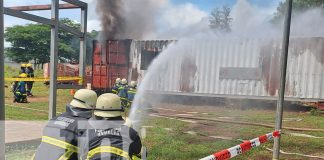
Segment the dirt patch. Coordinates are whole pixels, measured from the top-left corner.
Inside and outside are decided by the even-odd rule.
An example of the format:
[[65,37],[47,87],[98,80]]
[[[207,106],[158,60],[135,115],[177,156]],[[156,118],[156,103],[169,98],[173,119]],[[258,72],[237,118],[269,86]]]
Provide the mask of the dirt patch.
[[192,130],[205,135],[206,136],[216,136],[227,137],[238,138],[240,134],[238,132],[240,128],[237,124],[237,126],[232,126],[234,125],[229,126],[225,124],[221,123],[209,122],[200,122],[202,123],[194,124],[190,124],[188,128]]
[[32,97],[28,97],[28,101],[31,102],[48,102],[48,97],[40,97],[34,96]]
[[[29,102],[33,103],[34,102],[48,102],[48,97],[44,97],[32,96],[34,97],[29,97],[27,98]],[[5,101],[5,103],[10,104],[13,102],[13,98],[6,98]]]

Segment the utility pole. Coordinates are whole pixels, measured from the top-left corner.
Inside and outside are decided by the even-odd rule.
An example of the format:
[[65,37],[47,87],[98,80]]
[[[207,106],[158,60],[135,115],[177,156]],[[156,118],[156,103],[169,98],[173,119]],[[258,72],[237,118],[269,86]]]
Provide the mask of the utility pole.
[[0,0],[0,159],[5,159],[5,100],[4,79],[4,11],[3,0]]
[[56,116],[56,110],[57,90],[57,72],[58,54],[58,38],[59,18],[59,9],[58,11],[59,5],[59,1],[57,0],[52,0],[51,7],[51,21],[52,19],[53,23],[51,26],[51,37],[50,56],[50,82],[49,101],[49,113],[48,118],[51,119]]
[[[287,68],[288,52],[289,48],[290,28],[291,23],[292,5],[292,0],[286,0],[286,12],[284,26],[283,39],[282,43],[281,56],[281,60],[280,58],[281,64],[281,77],[280,82],[279,95],[277,103],[276,120],[275,130],[281,130],[282,126],[283,110],[284,98],[285,94],[286,74]],[[280,137],[275,137],[274,139],[273,156],[273,160],[277,160],[279,159],[280,149]]]

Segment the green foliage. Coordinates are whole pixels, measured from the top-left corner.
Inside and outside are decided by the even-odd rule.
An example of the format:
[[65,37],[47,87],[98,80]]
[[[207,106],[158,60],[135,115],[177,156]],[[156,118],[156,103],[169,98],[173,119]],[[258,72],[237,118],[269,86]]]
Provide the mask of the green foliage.
[[[12,60],[19,63],[34,60],[36,64],[41,64],[48,63],[50,59],[50,38],[51,34],[50,27],[46,25],[40,24],[29,24],[24,26],[18,25],[12,27],[8,27],[6,30],[5,37],[6,41],[11,43],[11,47],[6,49],[6,55]],[[60,30],[59,33],[59,42],[58,46],[59,50],[59,60],[62,62],[67,62],[71,61],[78,62],[79,56],[79,46],[80,48],[79,38],[70,33],[66,31]],[[60,22],[61,23],[76,29],[80,28],[80,24],[77,23],[69,19],[61,19]],[[87,43],[87,52],[90,53],[92,52],[92,41],[88,40]],[[88,39],[97,37],[97,31],[93,31],[89,34]]]
[[225,32],[230,32],[231,30],[231,23],[233,19],[230,15],[231,11],[231,9],[229,7],[225,6],[224,5],[222,9],[216,8],[212,11],[209,18],[210,23],[209,27],[218,31]]
[[310,114],[314,116],[319,116],[320,114],[320,112],[318,108],[313,108],[310,110]]
[[25,26],[21,26],[17,25],[12,27],[8,27],[6,30],[5,37],[6,41],[11,42],[12,46],[6,49],[6,55],[11,59],[14,61],[19,62],[26,62],[30,60],[37,60],[39,64],[40,63],[46,63],[47,61],[47,53],[49,53],[50,37],[50,29],[49,27],[45,25],[35,24],[30,24]]
[[[293,14],[297,12],[301,12],[311,8],[320,8],[324,10],[324,1],[322,0],[293,0]],[[277,8],[277,12],[276,12],[273,20],[275,20],[275,21],[280,19],[283,18],[286,12],[286,1],[281,1],[283,2],[280,2],[278,7]]]

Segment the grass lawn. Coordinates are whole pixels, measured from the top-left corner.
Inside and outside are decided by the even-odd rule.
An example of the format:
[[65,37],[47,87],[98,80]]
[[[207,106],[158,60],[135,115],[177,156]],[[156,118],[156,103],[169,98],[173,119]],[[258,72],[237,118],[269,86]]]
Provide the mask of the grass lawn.
[[[170,159],[168,160],[177,159],[198,159],[224,149],[229,148],[241,143],[241,142],[236,139],[250,140],[266,133],[272,132],[272,129],[268,128],[230,124],[218,123],[214,123],[214,122],[204,126],[181,121],[162,118],[150,118],[145,125],[155,127],[147,128],[147,136],[144,140],[144,143],[148,149],[149,155],[149,159]],[[319,139],[300,137],[296,137],[285,134],[282,135],[281,150],[288,152],[294,152],[312,155],[322,156],[323,158],[324,139]],[[260,147],[252,150],[242,155],[235,158],[240,160],[251,159],[272,159],[272,152],[267,151],[265,148],[272,148],[272,141],[264,144]],[[297,132],[284,130],[284,132],[302,133],[324,137],[324,133],[316,132]],[[281,155],[281,159],[296,159],[301,160],[307,158],[291,155]],[[232,140],[225,140],[212,138],[208,136],[213,136],[232,137]],[[314,119],[324,123],[323,117],[317,118],[309,118]],[[188,131],[193,131],[197,133],[196,135],[187,134]],[[244,111],[255,113],[256,111]]]
[[[13,96],[12,92],[10,92],[10,88],[6,88],[5,92],[6,112],[6,120],[48,120],[48,104],[49,86],[44,85],[42,82],[35,82],[32,90],[34,97],[29,97],[28,100],[30,103],[23,104],[13,103],[12,104]],[[57,112],[65,112],[65,106],[72,98],[68,90],[58,90],[57,95]],[[10,77],[17,76],[19,72],[19,69],[6,66],[5,69],[5,77]],[[35,70],[35,77],[43,77],[43,73],[42,70]],[[9,87],[11,82],[6,82]]]
[[[12,103],[13,97],[12,91],[10,93],[10,88],[6,88],[5,93],[5,102],[6,120],[48,120],[48,102],[49,88],[41,82],[35,82],[34,84],[33,91],[34,97],[29,97],[28,100],[31,103],[20,104],[16,103]],[[6,160],[30,160],[35,151],[37,147],[36,145],[18,144],[20,145],[14,145],[6,146]],[[57,95],[57,112],[65,112],[65,106],[72,98],[68,90],[58,90]],[[19,69],[6,66],[5,69],[5,77],[10,77],[17,76],[19,72]],[[35,76],[40,77],[44,76],[42,70],[35,70]],[[6,82],[9,87],[11,82]]]
[[[151,126],[146,129],[147,133],[143,141],[148,150],[148,159],[153,160],[199,159],[221,150],[234,146],[241,143],[238,139],[248,140],[273,131],[273,129],[261,127],[211,122],[207,122],[203,124],[195,123],[190,123],[173,119],[160,118],[154,117],[146,117],[145,126]],[[157,107],[174,109],[183,112],[198,112],[192,114],[197,117],[221,118],[240,121],[270,124],[274,124],[275,120],[275,111],[271,110],[255,109],[247,109],[243,110],[223,107],[201,106],[186,106],[167,104],[163,104]],[[32,103],[24,104],[12,104],[12,93],[6,88],[6,120],[46,120],[48,107],[48,87],[39,82],[34,84],[33,94],[36,95],[28,100]],[[281,150],[288,152],[295,152],[304,154],[315,155],[324,157],[324,139],[320,139],[292,136],[288,134],[282,134]],[[302,121],[284,121],[282,126],[305,128],[319,128],[324,129],[324,116],[313,116],[305,112],[290,112],[284,112],[284,118],[298,118]],[[6,159],[13,160],[21,160],[30,159],[36,148],[36,145],[20,145],[6,148]],[[257,160],[272,159],[272,152],[267,151],[265,148],[272,148],[272,142],[268,142],[255,149],[235,158],[239,160]],[[72,98],[68,90],[58,90],[57,112],[64,112],[65,106]],[[315,136],[324,137],[324,132],[300,132],[284,130],[284,133],[301,133]],[[6,67],[5,72],[6,77],[11,77],[19,71],[16,69]],[[302,160],[307,158],[291,155],[281,155],[281,159],[291,159]],[[232,140],[227,140],[216,138],[211,138],[210,136],[228,137]],[[42,71],[36,71],[36,75],[42,76]],[[167,114],[177,114],[170,111],[166,111]],[[195,131],[196,135],[187,133]]]

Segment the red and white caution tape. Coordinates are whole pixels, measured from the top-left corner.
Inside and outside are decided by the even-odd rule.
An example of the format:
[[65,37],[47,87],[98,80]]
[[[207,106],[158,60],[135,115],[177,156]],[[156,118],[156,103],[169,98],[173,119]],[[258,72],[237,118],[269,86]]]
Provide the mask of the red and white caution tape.
[[257,138],[253,139],[249,141],[246,141],[242,143],[241,144],[228,149],[223,150],[214,154],[201,159],[202,160],[226,160],[234,157],[238,155],[246,152],[252,149],[253,148],[260,146],[261,144],[271,140],[275,137],[279,137],[280,135],[280,131],[274,131],[274,132],[263,135]]

